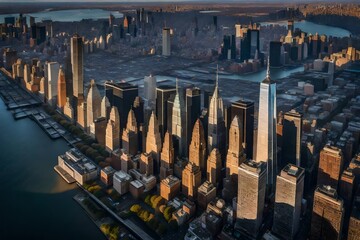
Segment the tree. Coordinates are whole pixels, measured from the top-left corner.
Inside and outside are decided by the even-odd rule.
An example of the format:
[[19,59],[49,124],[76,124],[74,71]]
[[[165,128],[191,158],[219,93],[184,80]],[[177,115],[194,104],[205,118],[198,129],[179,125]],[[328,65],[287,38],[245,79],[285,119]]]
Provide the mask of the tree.
[[166,221],[170,221],[171,217],[172,219],[172,214],[175,210],[173,207],[169,206],[165,208],[164,213],[164,219],[165,217]]
[[130,211],[136,213],[137,213],[142,209],[140,205],[136,204],[135,204],[131,206]]
[[100,228],[103,233],[107,236],[109,235],[110,231],[110,224],[104,223],[102,224],[101,224]]
[[110,231],[109,238],[112,240],[117,240],[119,235],[120,230],[119,227],[120,226],[113,226]]
[[159,210],[163,215],[166,205],[162,204],[164,205],[160,205],[159,208]]
[[144,202],[149,205],[151,205],[150,198],[151,200],[151,195],[150,194],[146,196]]

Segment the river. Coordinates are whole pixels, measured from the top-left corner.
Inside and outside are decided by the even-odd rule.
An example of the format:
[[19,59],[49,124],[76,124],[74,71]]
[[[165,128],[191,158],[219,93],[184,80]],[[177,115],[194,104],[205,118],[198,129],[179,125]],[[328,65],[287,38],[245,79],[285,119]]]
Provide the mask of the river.
[[62,138],[53,142],[37,124],[28,118],[20,120],[14,120],[11,113],[7,110],[4,103],[0,98],[0,183],[1,195],[0,200],[1,206],[0,239],[67,239],[106,239],[80,206],[72,198],[79,190],[76,185],[69,185],[52,169],[57,162],[57,156],[70,148]]
[[[117,18],[123,17],[123,14],[116,11],[109,11],[101,9],[73,9],[69,10],[62,10],[50,11],[50,10],[38,12],[24,14],[24,16],[31,16],[35,17],[35,22],[40,22],[43,20],[47,20],[67,22],[80,21],[84,19],[91,19],[95,20],[100,19],[105,19],[109,18],[110,13]],[[4,22],[4,17],[19,17],[19,14],[0,14],[0,22]],[[29,18],[27,18],[28,22],[29,24]]]

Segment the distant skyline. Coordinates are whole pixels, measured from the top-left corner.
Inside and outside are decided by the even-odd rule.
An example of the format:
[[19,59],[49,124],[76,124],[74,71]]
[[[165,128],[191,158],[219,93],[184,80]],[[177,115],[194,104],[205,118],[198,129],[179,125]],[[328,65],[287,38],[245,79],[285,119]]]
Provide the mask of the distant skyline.
[[[0,0],[0,3],[15,3],[13,2],[19,3],[23,2],[26,3],[43,3],[70,2],[74,3],[79,2],[87,2],[100,3],[98,4],[110,2],[112,3],[116,2],[121,3],[147,3],[166,2],[170,3],[175,2],[181,3],[182,2],[202,2],[219,3],[218,0],[107,0],[103,1],[93,0],[74,0],[76,1],[68,0]],[[340,3],[349,2],[357,2],[357,0],[288,0],[283,4],[294,3],[300,3],[323,2],[342,2]],[[224,3],[251,3],[255,2],[272,3],[282,3],[285,1],[281,0],[225,0],[221,2]]]

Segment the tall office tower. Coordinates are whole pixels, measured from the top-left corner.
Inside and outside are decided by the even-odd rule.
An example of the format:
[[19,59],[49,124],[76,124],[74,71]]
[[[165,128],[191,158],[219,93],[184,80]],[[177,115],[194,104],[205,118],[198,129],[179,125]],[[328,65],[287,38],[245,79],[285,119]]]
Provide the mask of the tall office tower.
[[220,152],[221,156],[224,157],[225,155],[225,149],[226,133],[224,117],[224,110],[223,101],[219,94],[218,79],[218,73],[217,71],[216,79],[216,83],[213,95],[211,99],[209,108],[208,131],[208,153],[211,153],[212,149],[217,148]]
[[58,76],[58,83],[57,92],[58,90],[57,96],[58,94],[57,104],[59,108],[63,109],[66,103],[66,83],[65,76],[64,72],[62,68],[60,68]]
[[161,145],[161,141],[159,129],[158,121],[153,111],[152,113],[149,122],[147,135],[146,140],[146,153],[152,154],[151,155],[154,160],[154,165],[155,173],[159,173],[160,163],[160,154],[162,146]]
[[138,151],[138,130],[137,123],[134,111],[131,109],[129,112],[127,120],[127,125],[125,129],[123,130],[122,139],[122,148],[128,153],[132,155],[136,155]]
[[175,96],[176,94],[172,95],[171,95],[167,101],[167,114],[166,118],[167,124],[167,132],[168,130],[171,134],[172,132],[172,112],[174,104]]
[[238,184],[237,213],[236,217],[237,219],[236,228],[239,228],[239,230],[248,234],[255,237],[257,236],[262,222],[262,218],[264,207],[265,202],[266,182],[266,163],[261,162],[257,162],[253,160],[247,160],[239,166],[238,180]]
[[270,67],[268,63],[267,71],[267,75],[265,79],[261,82],[260,87],[259,107],[258,120],[257,144],[256,151],[256,161],[258,162],[262,161],[267,163],[267,182],[270,192],[274,193],[275,182],[277,173],[277,146],[276,125],[277,121],[276,119],[277,115],[276,106],[276,83],[270,79]]
[[247,158],[252,159],[253,153],[254,130],[254,103],[253,101],[245,100],[239,100],[231,103],[231,121],[236,116],[238,116],[240,124],[241,129],[240,130],[242,139],[241,142],[244,148],[245,152]]
[[181,156],[183,156],[184,152],[184,133],[183,114],[183,110],[182,112],[183,105],[181,99],[180,101],[180,96],[178,83],[178,79],[176,79],[176,93],[172,110],[172,126],[171,131],[174,138],[175,142],[176,153]]
[[144,94],[145,104],[146,108],[150,108],[151,110],[155,110],[156,98],[156,77],[151,75],[149,76],[145,76],[144,81]]
[[190,161],[185,167],[182,172],[182,190],[183,194],[184,194],[190,198],[196,199],[198,187],[201,185],[201,172],[199,167]]
[[349,222],[348,234],[347,239],[350,240],[360,240],[360,197],[358,196],[357,195],[354,199],[353,205]]
[[71,39],[71,62],[72,66],[73,86],[73,94],[76,106],[73,108],[77,108],[84,100],[84,92],[83,71],[84,67],[83,66],[83,38],[81,37],[77,34],[75,34]]
[[176,88],[172,86],[166,85],[161,85],[163,86],[158,86],[156,89],[157,93],[156,98],[156,115],[159,122],[159,126],[160,132],[162,139],[164,136],[166,131],[168,130],[167,125],[167,119],[168,113],[167,102],[169,99],[171,95],[176,94]]
[[164,138],[164,142],[163,144],[161,153],[160,158],[161,163],[160,170],[160,179],[163,179],[170,175],[173,175],[174,161],[174,150],[172,138],[171,134],[168,132],[167,131]]
[[291,31],[292,34],[294,31],[294,20],[288,20],[288,31]]
[[221,156],[219,151],[217,148],[213,148],[213,149],[208,157],[207,162],[207,180],[212,183],[216,186],[218,186],[221,181],[221,170],[222,166],[221,161]]
[[170,33],[170,28],[164,27],[162,33],[162,55],[165,56],[170,56],[171,54],[171,50]]
[[318,174],[317,181],[317,185],[320,186],[324,185],[328,185],[335,189],[337,189],[339,180],[340,179],[340,175],[342,171],[344,163],[343,155],[341,149],[340,149],[336,147],[327,145],[321,150],[320,154]]
[[128,114],[133,105],[135,99],[138,95],[138,86],[136,86],[126,82],[115,83],[108,81],[106,82],[105,83],[105,94],[108,99],[110,103],[111,107],[116,106],[118,109],[120,117],[120,125],[121,131],[126,127]]
[[248,32],[251,31],[250,32],[250,36],[249,34],[247,35],[251,37],[250,38],[250,58],[255,59],[256,52],[260,52],[260,34],[258,29],[249,29]]
[[299,228],[300,219],[301,211],[301,206],[304,188],[305,170],[292,164],[288,164],[280,173],[277,177],[276,186],[275,202],[274,211],[274,219],[273,224],[272,231],[285,239],[293,239],[297,233]]
[[109,118],[106,129],[106,140],[105,138],[106,145],[106,149],[109,151],[113,151],[119,148],[120,146],[120,120],[119,113],[117,107],[112,107],[110,113]]
[[242,142],[242,135],[241,128],[242,130],[241,124],[237,115],[236,114],[231,123],[229,131],[229,145],[226,160],[226,177],[231,179],[235,184],[237,184],[238,174],[238,167],[246,160],[246,156],[243,149]]
[[336,189],[323,185],[316,188],[314,195],[314,200],[312,216],[311,224],[311,228],[310,239],[316,240],[321,239],[328,239],[341,240],[341,235],[343,222],[344,212],[343,200],[339,198],[337,194]]
[[47,64],[48,70],[48,100],[49,104],[53,105],[54,106],[56,105],[57,91],[58,79],[60,66],[59,63],[55,62],[50,62]]
[[200,116],[201,100],[200,89],[195,87],[194,88],[190,88],[186,89],[185,111],[185,136],[184,141],[185,139],[184,147],[186,157],[188,154],[188,149],[191,142],[192,133],[195,123]]
[[103,117],[107,119],[109,118],[110,110],[111,110],[111,106],[109,101],[107,97],[105,95],[102,99],[101,104],[101,117]]
[[270,67],[272,67],[277,68],[282,66],[281,59],[281,49],[282,43],[278,41],[271,41],[270,44],[270,55],[269,53],[270,59]]
[[329,79],[328,86],[332,86],[333,84],[334,77],[335,67],[335,61],[333,60],[332,59],[329,63],[328,69]]
[[95,134],[95,132],[94,121],[101,116],[101,103],[102,99],[101,98],[100,93],[95,82],[96,81],[92,79],[90,82],[90,87],[88,92],[86,101],[87,105],[87,122],[88,132],[94,134]]
[[206,164],[205,160],[206,156],[206,143],[205,141],[204,130],[201,122],[199,118],[195,124],[193,130],[191,143],[189,147],[189,162],[191,162],[200,167],[201,171],[204,173],[206,169]]
[[133,106],[133,111],[134,111],[137,122],[138,132],[139,130],[138,139],[138,150],[142,153],[144,148],[145,150],[145,142],[146,144],[145,138],[147,130],[147,125],[144,120],[144,102],[140,96],[137,96],[134,101]]
[[282,154],[283,165],[284,167],[287,163],[291,163],[299,167],[302,166],[301,161],[301,147],[302,125],[302,114],[301,114],[294,110],[285,113],[283,121],[283,133]]
[[84,129],[88,128],[87,127],[87,110],[86,112],[87,106],[87,104],[84,100],[79,106],[78,104],[77,111],[77,124]]
[[154,173],[154,159],[153,159],[151,154],[146,153],[142,153],[140,159],[140,172],[141,174],[145,174],[146,176],[153,175]]

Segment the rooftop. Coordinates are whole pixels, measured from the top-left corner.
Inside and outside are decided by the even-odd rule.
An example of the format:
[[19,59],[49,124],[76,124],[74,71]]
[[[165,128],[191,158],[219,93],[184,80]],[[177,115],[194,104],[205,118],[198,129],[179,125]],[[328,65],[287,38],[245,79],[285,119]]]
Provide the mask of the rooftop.
[[116,179],[121,182],[124,181],[130,181],[132,179],[131,176],[123,171],[120,170],[120,171],[115,172],[114,175],[114,179]]

